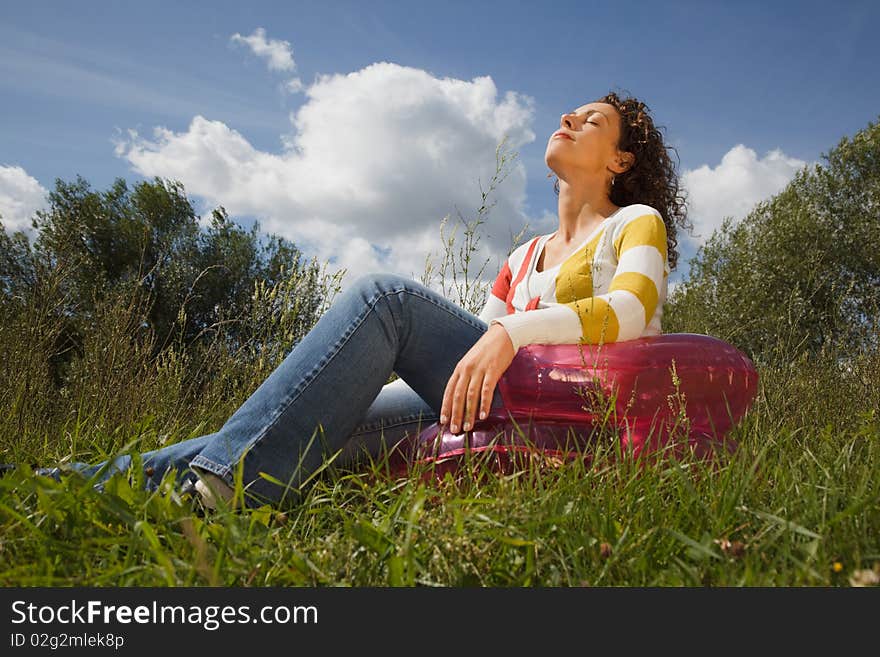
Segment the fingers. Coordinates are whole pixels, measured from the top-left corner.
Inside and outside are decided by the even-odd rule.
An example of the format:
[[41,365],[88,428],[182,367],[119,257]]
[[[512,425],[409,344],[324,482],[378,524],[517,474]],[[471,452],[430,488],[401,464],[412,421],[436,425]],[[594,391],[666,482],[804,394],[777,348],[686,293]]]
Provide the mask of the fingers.
[[496,381],[487,374],[483,380],[483,384],[481,394],[480,419],[482,420],[486,418],[490,412],[494,394],[494,389]]
[[459,375],[456,369],[448,381],[445,389],[441,406],[440,421],[441,424],[445,424],[450,417],[451,413],[453,394],[455,390],[457,380]]
[[472,377],[464,370],[456,370],[450,378],[445,389],[441,410],[440,423],[444,424],[448,418],[450,429],[453,433],[458,433],[462,420],[467,402],[466,397],[469,393],[470,382]]
[[450,430],[454,433],[458,434],[465,408],[465,396],[467,392],[467,388],[470,377],[464,373],[457,376],[452,395],[452,400],[450,418]]
[[463,431],[469,431],[473,426],[477,409],[479,405],[479,401],[483,380],[483,374],[478,373],[470,377],[467,387],[466,402],[466,406],[463,410]]
[[488,373],[469,373],[464,371],[454,373],[447,384],[441,408],[440,423],[445,424],[449,419],[449,428],[454,433],[458,433],[460,429],[464,431],[469,431],[478,419],[485,419],[491,407],[495,382]]

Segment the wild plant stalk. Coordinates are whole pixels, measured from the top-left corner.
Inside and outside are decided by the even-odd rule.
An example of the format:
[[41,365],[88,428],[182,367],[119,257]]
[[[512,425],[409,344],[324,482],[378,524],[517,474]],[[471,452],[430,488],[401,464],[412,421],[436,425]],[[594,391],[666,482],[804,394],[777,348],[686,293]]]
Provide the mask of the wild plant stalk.
[[[489,259],[484,260],[474,274],[471,262],[480,249],[480,226],[486,223],[488,215],[497,203],[493,196],[499,186],[509,176],[519,154],[510,150],[505,136],[496,148],[496,165],[487,190],[479,181],[481,196],[480,204],[472,221],[467,221],[456,207],[456,214],[460,223],[464,224],[464,242],[456,251],[454,244],[457,225],[453,227],[452,234],[447,237],[444,232],[450,216],[444,217],[440,223],[440,240],[444,249],[439,268],[435,269],[430,252],[426,258],[425,270],[419,279],[422,284],[432,288],[435,278],[439,278],[439,293],[473,314],[478,314],[485,303],[486,291],[482,279]],[[510,251],[515,250],[528,228],[527,224],[512,239]]]

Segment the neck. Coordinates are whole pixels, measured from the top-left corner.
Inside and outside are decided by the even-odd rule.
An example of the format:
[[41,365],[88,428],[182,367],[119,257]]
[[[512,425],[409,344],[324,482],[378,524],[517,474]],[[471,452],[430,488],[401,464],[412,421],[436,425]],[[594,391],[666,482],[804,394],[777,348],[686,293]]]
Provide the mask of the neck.
[[559,228],[556,234],[561,241],[567,243],[592,230],[596,225],[619,209],[609,198],[607,194],[599,186],[572,186],[560,179],[560,190],[558,203]]

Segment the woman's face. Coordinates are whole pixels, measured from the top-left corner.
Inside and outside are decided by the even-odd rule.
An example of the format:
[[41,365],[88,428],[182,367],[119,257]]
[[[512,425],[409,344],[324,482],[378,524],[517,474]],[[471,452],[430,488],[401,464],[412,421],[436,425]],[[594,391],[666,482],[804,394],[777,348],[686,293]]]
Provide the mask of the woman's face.
[[617,146],[620,135],[620,115],[612,105],[605,103],[588,103],[571,112],[562,115],[560,121],[560,129],[549,138],[545,154],[545,162],[560,178],[569,179],[572,174],[576,177],[580,174],[601,175],[607,171],[609,177],[614,174],[608,168],[618,160],[618,151]]

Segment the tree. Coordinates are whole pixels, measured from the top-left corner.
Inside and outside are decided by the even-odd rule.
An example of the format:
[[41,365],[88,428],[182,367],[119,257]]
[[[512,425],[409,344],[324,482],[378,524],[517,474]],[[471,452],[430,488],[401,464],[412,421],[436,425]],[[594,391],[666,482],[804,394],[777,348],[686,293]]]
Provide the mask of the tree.
[[692,260],[689,279],[674,291],[666,308],[665,321],[667,331],[689,331],[709,333],[730,341],[756,357],[787,356],[804,351],[811,353],[831,347],[854,351],[877,345],[880,289],[880,124],[872,123],[822,156],[827,164],[802,169],[782,192],[757,206],[737,225],[728,217]]
[[324,291],[316,274],[317,262],[305,262],[295,244],[272,234],[265,245],[258,240],[259,223],[247,232],[232,221],[222,206],[214,210],[209,225],[203,230],[181,183],[157,178],[130,186],[120,178],[105,192],[97,192],[80,176],[70,184],[58,179],[48,198],[48,210],[38,212],[32,222],[38,234],[32,248],[22,232],[0,237],[0,279],[4,304],[11,309],[33,292],[35,279],[63,270],[58,293],[63,301],[57,307],[57,321],[61,326],[50,359],[56,385],[63,385],[65,370],[71,359],[79,352],[93,322],[95,309],[110,291],[124,290],[144,302],[145,312],[136,339],[154,338],[154,357],[173,341],[198,351],[199,342],[216,339],[218,331],[232,351],[263,330],[250,321],[252,295],[258,282],[272,286],[283,278],[300,277],[309,283],[296,289],[298,310],[306,333],[322,308]]

